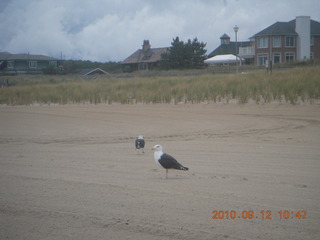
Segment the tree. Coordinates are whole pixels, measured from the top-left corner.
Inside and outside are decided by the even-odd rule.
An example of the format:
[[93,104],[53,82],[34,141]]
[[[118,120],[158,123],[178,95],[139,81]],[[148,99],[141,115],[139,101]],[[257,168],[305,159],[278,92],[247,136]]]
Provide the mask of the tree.
[[101,62],[92,62],[88,60],[85,61],[81,60],[66,60],[62,62],[64,73],[74,73],[78,71],[80,69],[100,68],[110,73],[117,73],[122,72],[122,66],[120,62],[111,62],[111,61],[103,63]]
[[199,43],[197,38],[195,38],[192,43],[192,45],[191,43],[193,56],[192,61],[192,66],[196,68],[205,66],[204,65],[204,61],[207,57],[206,54],[207,50],[205,49],[206,45],[206,43],[200,42]]
[[175,69],[198,68],[204,66],[203,62],[207,56],[205,54],[207,50],[205,48],[207,43],[200,42],[195,37],[192,42],[190,39],[185,43],[179,40],[179,37],[176,37],[171,44],[172,44],[171,48],[165,53],[161,55],[162,59],[161,63],[161,67],[165,69]]

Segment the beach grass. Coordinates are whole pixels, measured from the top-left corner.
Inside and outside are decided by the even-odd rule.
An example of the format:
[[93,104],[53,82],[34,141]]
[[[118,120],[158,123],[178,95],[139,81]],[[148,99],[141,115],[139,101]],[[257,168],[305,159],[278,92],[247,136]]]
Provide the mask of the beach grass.
[[0,104],[11,105],[56,104],[81,104],[85,103],[96,104],[104,103],[109,104],[116,103],[127,104],[146,103],[144,104],[159,103],[176,103],[227,102],[231,100],[243,104],[250,102],[259,103],[268,103],[275,101],[286,103],[296,104],[300,102],[305,103],[312,103],[320,98],[320,66],[314,66],[310,67],[301,67],[278,70],[268,74],[263,70],[259,70],[236,74],[235,73],[221,74],[216,74],[205,72],[203,74],[187,75],[182,74],[165,76],[163,73],[159,76],[155,72],[149,76],[116,77],[102,77],[92,80],[83,79],[81,76],[73,75],[52,76],[44,75],[7,76],[16,84],[14,86],[6,87],[0,89]]

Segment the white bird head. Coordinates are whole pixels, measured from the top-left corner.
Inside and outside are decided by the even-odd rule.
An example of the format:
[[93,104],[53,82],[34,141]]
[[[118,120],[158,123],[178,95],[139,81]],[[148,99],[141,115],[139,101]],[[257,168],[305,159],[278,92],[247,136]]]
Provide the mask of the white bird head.
[[162,146],[160,145],[156,145],[151,149],[157,151],[162,151]]
[[138,139],[144,139],[142,135],[140,135],[139,134]]

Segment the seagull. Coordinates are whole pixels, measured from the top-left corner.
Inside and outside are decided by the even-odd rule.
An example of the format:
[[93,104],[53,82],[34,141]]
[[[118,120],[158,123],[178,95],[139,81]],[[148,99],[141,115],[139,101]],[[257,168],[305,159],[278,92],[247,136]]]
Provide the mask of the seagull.
[[156,145],[151,149],[154,150],[154,159],[157,164],[166,169],[166,175],[165,177],[167,180],[168,176],[168,169],[172,169],[183,170],[187,171],[188,169],[188,168],[183,166],[179,163],[178,163],[176,159],[170,155],[162,152],[163,149],[161,145]]
[[135,141],[135,146],[137,151],[140,151],[141,149],[142,153],[144,153],[145,141],[143,136],[141,135],[139,135],[137,139]]

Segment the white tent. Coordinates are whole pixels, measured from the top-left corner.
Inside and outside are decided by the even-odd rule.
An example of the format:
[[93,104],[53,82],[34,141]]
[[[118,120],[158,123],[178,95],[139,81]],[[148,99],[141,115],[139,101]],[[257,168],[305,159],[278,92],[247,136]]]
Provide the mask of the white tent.
[[[204,60],[204,63],[209,65],[224,64],[236,63],[237,60],[236,59],[237,57],[235,55],[231,54],[226,54],[228,55],[217,55],[211,58]],[[241,64],[240,58],[238,56],[238,62]]]

